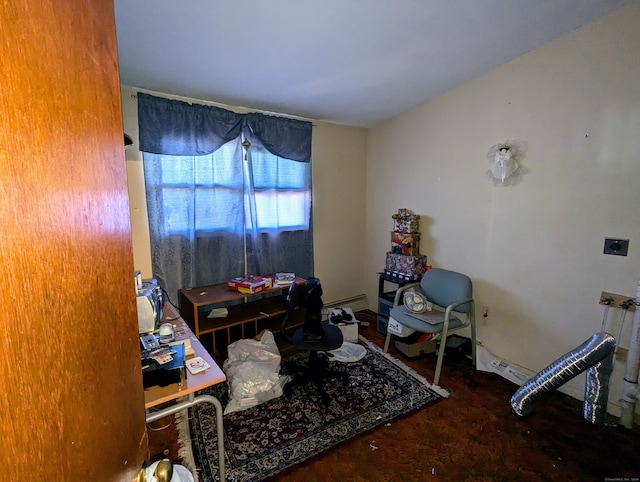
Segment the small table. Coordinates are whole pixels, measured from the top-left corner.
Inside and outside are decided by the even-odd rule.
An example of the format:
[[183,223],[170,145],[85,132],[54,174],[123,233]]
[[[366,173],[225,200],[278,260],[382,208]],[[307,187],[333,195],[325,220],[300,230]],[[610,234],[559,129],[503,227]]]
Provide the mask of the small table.
[[[171,303],[167,302],[163,309],[163,318],[160,323],[170,322],[175,325],[174,329],[176,341],[189,340],[195,357],[200,356],[211,366],[207,370],[193,375],[185,369],[186,375],[181,384],[173,384],[165,387],[153,386],[144,391],[146,415],[146,422],[149,423],[201,403],[212,403],[215,407],[217,426],[220,480],[225,481],[223,417],[223,409],[221,403],[216,397],[209,395],[203,395],[195,396],[195,392],[226,381],[226,376],[207,351],[196,337]],[[174,401],[186,395],[187,400],[151,413],[149,409],[165,402]]]

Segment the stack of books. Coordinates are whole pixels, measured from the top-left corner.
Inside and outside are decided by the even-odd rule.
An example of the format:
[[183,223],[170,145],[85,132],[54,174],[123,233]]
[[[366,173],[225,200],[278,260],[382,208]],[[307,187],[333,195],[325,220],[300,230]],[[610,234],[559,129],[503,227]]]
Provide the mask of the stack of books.
[[246,294],[256,294],[272,287],[272,279],[254,275],[246,275],[246,276],[234,278],[228,281],[228,288]]

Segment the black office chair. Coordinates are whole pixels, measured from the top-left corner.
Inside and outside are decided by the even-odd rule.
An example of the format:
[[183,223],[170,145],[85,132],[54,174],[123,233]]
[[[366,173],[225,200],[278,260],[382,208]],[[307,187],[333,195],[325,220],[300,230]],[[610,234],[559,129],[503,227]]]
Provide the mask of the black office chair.
[[[322,293],[320,281],[316,278],[309,278],[305,286],[291,285],[286,300],[286,311],[281,328],[281,335],[289,343],[300,350],[310,352],[307,365],[292,363],[286,364],[292,372],[300,372],[298,376],[293,376],[293,380],[285,385],[284,392],[287,396],[291,394],[293,387],[302,385],[313,380],[318,393],[325,406],[330,404],[330,398],[326,392],[323,383],[324,379],[341,379],[345,386],[348,382],[348,377],[346,373],[327,369],[329,364],[326,355],[319,353],[337,349],[342,346],[343,340],[342,331],[336,326],[321,322],[321,312],[323,304],[321,297]],[[305,309],[304,324],[292,331],[286,326],[291,322],[295,310],[298,306]]]

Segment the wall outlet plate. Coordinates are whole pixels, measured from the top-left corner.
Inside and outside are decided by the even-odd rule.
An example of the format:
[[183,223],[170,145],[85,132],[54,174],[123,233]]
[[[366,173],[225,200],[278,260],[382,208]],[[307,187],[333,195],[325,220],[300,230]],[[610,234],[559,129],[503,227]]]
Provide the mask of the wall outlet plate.
[[605,238],[604,250],[603,253],[606,254],[616,255],[623,256],[627,256],[629,239]]

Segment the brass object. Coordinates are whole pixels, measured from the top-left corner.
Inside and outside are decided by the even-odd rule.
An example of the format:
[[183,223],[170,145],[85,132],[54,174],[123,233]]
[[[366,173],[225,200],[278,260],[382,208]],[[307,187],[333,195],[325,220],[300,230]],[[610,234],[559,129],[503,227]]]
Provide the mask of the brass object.
[[173,472],[173,465],[171,461],[167,459],[162,459],[158,464],[155,469],[154,474],[158,482],[170,482],[172,478]]
[[141,468],[137,476],[137,477],[134,478],[133,482],[146,482],[146,472],[145,468]]

